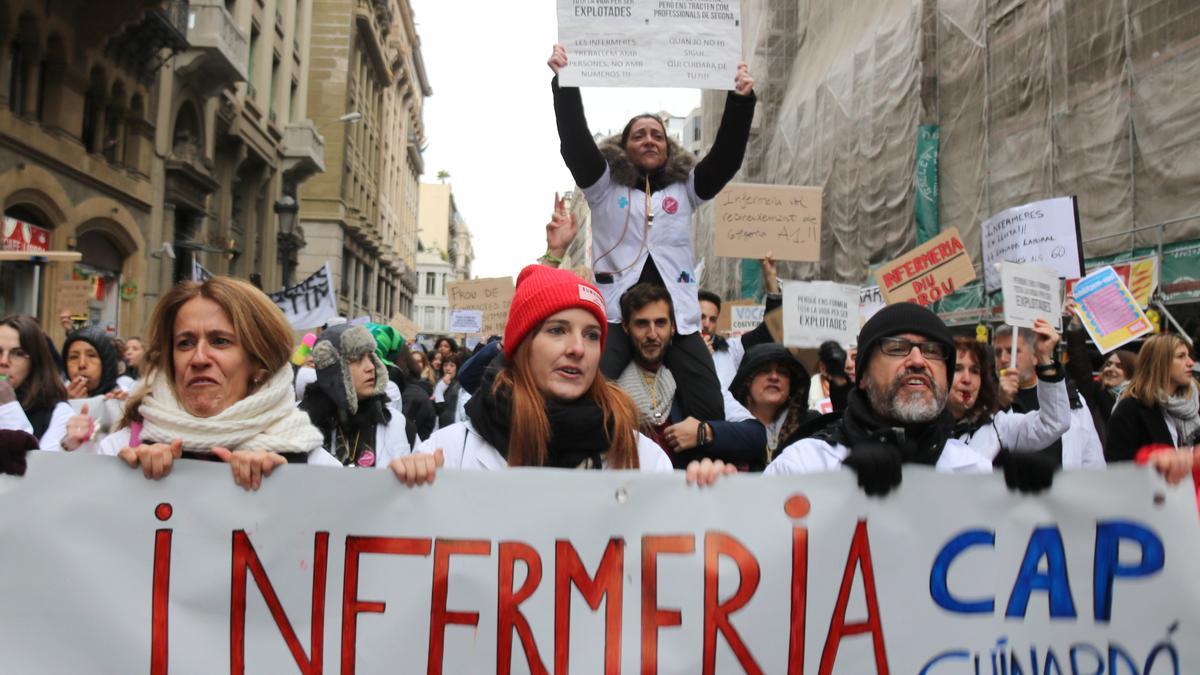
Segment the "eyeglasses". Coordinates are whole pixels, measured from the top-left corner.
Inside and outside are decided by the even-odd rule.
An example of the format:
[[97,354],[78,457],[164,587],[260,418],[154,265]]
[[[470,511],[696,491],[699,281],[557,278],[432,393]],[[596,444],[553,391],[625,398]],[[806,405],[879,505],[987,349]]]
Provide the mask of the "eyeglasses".
[[30,358],[29,354],[24,350],[18,347],[10,350],[5,350],[0,347],[0,358],[5,358],[10,361],[27,360]]
[[885,337],[880,339],[879,346],[882,353],[889,356],[898,357],[905,357],[909,355],[913,348],[918,348],[923,357],[941,361],[947,360],[950,352],[950,347],[944,343],[931,341],[921,342],[914,342],[905,338],[897,337]]

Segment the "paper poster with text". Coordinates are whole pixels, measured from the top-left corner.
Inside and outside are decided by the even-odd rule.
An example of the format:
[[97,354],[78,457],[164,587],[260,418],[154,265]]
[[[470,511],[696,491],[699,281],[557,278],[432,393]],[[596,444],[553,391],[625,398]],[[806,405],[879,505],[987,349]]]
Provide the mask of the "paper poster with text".
[[1059,197],[1010,208],[995,215],[982,223],[983,264],[986,290],[990,293],[1001,289],[1001,279],[997,263],[1004,261],[1039,264],[1052,268],[1061,279],[1076,279],[1083,276],[1083,259],[1075,197]]
[[559,74],[560,83],[565,86],[671,87],[732,90],[741,53],[741,0],[557,0],[558,40],[566,49],[568,64]]
[[859,287],[827,281],[780,281],[783,297],[784,346],[801,348],[816,348],[826,341],[832,340],[844,347],[855,343],[860,327],[859,320]]
[[1060,297],[1060,291],[1062,284],[1054,270],[1041,265],[1004,262],[1002,266],[1002,286],[1004,301],[1004,314],[1006,323],[1020,328],[1032,328],[1035,320],[1039,318],[1044,319],[1057,330],[1061,330],[1062,303]]
[[1002,475],[936,474],[931,468],[905,465],[902,485],[885,498],[866,498],[849,470],[802,476],[731,475],[704,489],[686,485],[683,474],[539,469],[444,470],[432,485],[406,488],[387,470],[281,465],[252,493],[235,486],[225,465],[181,458],[162,480],[150,481],[115,457],[33,452],[25,476],[0,475],[0,671],[17,675],[200,673],[204,675],[581,673],[756,673],[774,675],[1193,675],[1200,671],[1200,584],[1196,583],[1200,530],[1193,485],[1168,486],[1146,466],[1059,473],[1049,491],[1030,496],[1007,490]]
[[910,302],[926,306],[952,294],[963,286],[976,278],[972,262],[956,228],[948,228],[936,237],[878,268],[876,274],[880,289],[887,303]]
[[482,336],[486,337],[492,335],[502,335],[508,318],[509,309],[515,290],[512,277],[497,277],[446,283],[448,300],[451,309],[466,309],[481,310],[483,318]]
[[879,285],[860,287],[859,306],[859,315],[860,325],[865,323],[887,304],[884,299]]
[[478,334],[482,332],[484,322],[483,315],[483,311],[478,309],[454,309],[450,311],[449,322],[449,332],[459,334]]
[[1153,327],[1122,280],[1110,266],[1106,266],[1084,277],[1074,287],[1075,309],[1089,335],[1103,355],[1153,331]]
[[[1114,262],[1109,264],[1122,280],[1141,308],[1145,309],[1149,308],[1151,300],[1159,282],[1159,274],[1158,255],[1143,256],[1122,262]],[[1066,285],[1066,293],[1071,294],[1077,280],[1067,280]],[[1103,264],[1087,268],[1088,274],[1104,266]]]
[[820,261],[822,193],[820,187],[810,187],[730,183],[714,198],[714,250],[717,255],[737,258],[762,259],[769,253],[777,260],[816,262]]

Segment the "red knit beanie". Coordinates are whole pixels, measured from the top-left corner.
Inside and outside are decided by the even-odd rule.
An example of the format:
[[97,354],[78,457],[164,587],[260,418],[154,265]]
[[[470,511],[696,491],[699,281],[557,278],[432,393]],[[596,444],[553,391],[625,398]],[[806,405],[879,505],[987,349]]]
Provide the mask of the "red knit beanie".
[[581,279],[571,271],[534,264],[524,268],[518,277],[504,336],[504,354],[510,360],[528,332],[552,315],[563,310],[577,308],[591,312],[601,325],[601,347],[606,337],[608,324],[602,295],[593,285]]

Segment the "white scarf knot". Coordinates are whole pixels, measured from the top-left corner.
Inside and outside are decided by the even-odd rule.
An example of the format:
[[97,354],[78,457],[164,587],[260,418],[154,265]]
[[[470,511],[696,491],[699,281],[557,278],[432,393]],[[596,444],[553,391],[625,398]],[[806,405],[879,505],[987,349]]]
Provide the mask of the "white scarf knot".
[[159,373],[152,374],[147,384],[151,391],[143,400],[139,410],[143,420],[142,437],[168,443],[177,438],[183,440],[183,450],[208,454],[215,446],[233,450],[261,450],[282,453],[307,453],[322,446],[323,438],[306,413],[296,407],[290,366],[285,364],[257,391],[215,415],[206,418],[196,417],[182,408],[168,379]]

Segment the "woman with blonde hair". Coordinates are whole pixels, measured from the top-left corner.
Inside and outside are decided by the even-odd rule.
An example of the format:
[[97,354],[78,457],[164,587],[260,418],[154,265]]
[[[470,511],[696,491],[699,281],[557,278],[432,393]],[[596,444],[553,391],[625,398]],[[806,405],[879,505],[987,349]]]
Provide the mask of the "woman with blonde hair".
[[[599,364],[608,327],[603,298],[594,286],[567,271],[531,264],[519,276],[504,335],[504,360],[499,369],[491,368],[465,409],[469,420],[437,430],[409,456],[391,462],[396,476],[410,486],[433,481],[437,468],[492,469],[521,466],[593,469],[639,469],[643,471],[670,472],[673,465],[659,446],[638,432],[636,411],[631,398],[599,374]],[[735,468],[707,460],[689,467],[689,480],[705,484]]]
[[1105,451],[1107,462],[1134,460],[1142,447],[1153,445],[1167,445],[1182,450],[1191,450],[1200,431],[1200,394],[1191,374],[1193,364],[1188,343],[1177,335],[1164,333],[1152,337],[1144,343],[1137,357],[1134,375],[1110,417]]
[[322,435],[296,406],[289,360],[293,338],[291,328],[280,311],[262,291],[241,280],[217,276],[202,282],[181,282],[162,297],[152,314],[145,363],[148,369],[145,385],[128,401],[123,428],[100,443],[100,453],[118,455],[132,467],[140,466],[147,478],[157,479],[169,474],[174,459],[187,458],[230,462],[235,482],[247,489],[256,489],[275,467],[290,462],[341,465],[322,448]]

